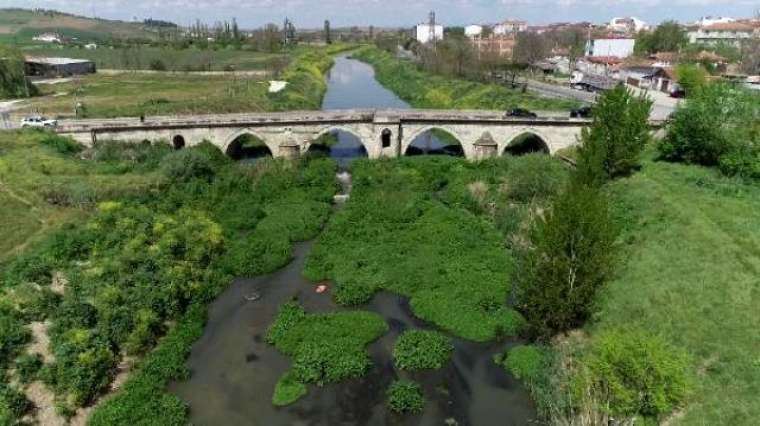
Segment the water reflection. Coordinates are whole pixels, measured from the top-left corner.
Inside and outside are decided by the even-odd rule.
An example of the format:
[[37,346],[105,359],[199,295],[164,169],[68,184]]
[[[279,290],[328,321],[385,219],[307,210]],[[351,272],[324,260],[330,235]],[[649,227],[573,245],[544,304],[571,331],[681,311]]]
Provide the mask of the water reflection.
[[357,60],[350,59],[345,56],[341,56],[336,58],[334,67],[328,72],[328,88],[322,104],[322,110],[387,108],[402,109],[410,108],[408,104],[399,98],[392,92],[382,86],[375,78],[374,68]]

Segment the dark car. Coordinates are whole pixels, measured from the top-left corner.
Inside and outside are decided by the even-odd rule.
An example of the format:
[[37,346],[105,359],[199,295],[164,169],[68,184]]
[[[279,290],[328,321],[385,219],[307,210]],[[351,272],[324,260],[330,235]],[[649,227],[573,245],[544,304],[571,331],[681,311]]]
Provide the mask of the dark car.
[[582,106],[584,107],[577,108],[572,110],[570,114],[571,118],[588,118],[592,117],[592,107],[590,106]]
[[686,96],[686,91],[682,89],[678,89],[670,92],[670,96],[673,98],[685,98]]
[[508,117],[533,118],[537,118],[536,114],[528,110],[519,108],[516,108],[509,111],[507,111],[505,115]]

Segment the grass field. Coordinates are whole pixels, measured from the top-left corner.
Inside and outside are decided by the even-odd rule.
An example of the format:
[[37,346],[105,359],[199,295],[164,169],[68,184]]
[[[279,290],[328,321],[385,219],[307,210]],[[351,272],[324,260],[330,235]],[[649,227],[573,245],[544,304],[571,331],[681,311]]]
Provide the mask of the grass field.
[[660,162],[647,161],[642,171],[629,178],[613,183],[611,189],[617,211],[624,224],[623,238],[624,244],[617,276],[598,300],[599,310],[589,331],[592,339],[602,331],[619,327],[636,327],[659,334],[674,344],[687,350],[696,358],[697,385],[684,410],[673,417],[677,423],[699,425],[752,425],[760,416],[760,255],[760,187],[755,183],[747,184],[720,177],[718,170]]
[[220,50],[180,49],[154,47],[126,48],[112,48],[103,47],[93,50],[74,47],[65,47],[35,46],[24,49],[25,54],[36,56],[42,56],[65,57],[91,60],[95,62],[98,69],[114,69],[149,70],[155,61],[161,61],[167,71],[209,71],[238,70],[267,70],[285,67],[290,60],[290,56],[286,54],[276,54],[256,52],[247,50],[224,49]]

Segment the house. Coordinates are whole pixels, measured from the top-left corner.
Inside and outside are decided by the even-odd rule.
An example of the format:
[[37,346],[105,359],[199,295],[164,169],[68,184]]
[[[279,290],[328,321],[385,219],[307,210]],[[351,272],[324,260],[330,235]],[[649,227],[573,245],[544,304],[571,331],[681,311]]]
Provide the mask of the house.
[[464,32],[467,37],[471,37],[479,36],[481,35],[483,31],[483,27],[481,25],[477,25],[473,24],[474,25],[469,25],[464,28]]
[[617,77],[623,61],[621,58],[613,56],[599,56],[597,57],[585,57],[576,61],[576,69],[580,71],[584,74],[600,75],[609,76],[613,78]]
[[626,37],[617,37],[609,35],[601,38],[591,38],[586,44],[586,48],[585,55],[592,57],[611,57],[626,58],[634,54],[635,39]]
[[736,21],[732,18],[728,17],[719,17],[705,16],[707,17],[702,17],[693,24],[693,26],[698,27],[704,27],[709,26],[720,23],[730,23]]
[[501,23],[497,24],[493,27],[493,35],[504,35],[516,33],[526,31],[528,28],[528,24],[524,21],[508,20]]
[[677,81],[674,71],[672,67],[667,67],[648,65],[631,65],[622,67],[619,74],[619,79],[623,81],[627,84],[635,87],[667,93],[677,90]]
[[418,24],[415,29],[415,37],[418,42],[424,44],[438,40],[443,40],[444,36],[444,29],[442,25],[437,24],[431,29],[430,24]]
[[636,33],[649,27],[647,23],[635,17],[627,17],[625,18],[613,18],[608,25],[609,29],[615,32],[627,34],[631,34]]
[[32,38],[35,41],[50,43],[60,43],[62,42],[62,38],[59,34],[55,33],[51,33],[49,32],[47,33],[43,33]]
[[66,77],[74,75],[81,75],[95,73],[96,69],[95,63],[89,60],[53,57],[25,57],[25,74],[28,76],[51,77]]
[[726,22],[722,23],[715,23],[707,26],[692,28],[688,31],[688,37],[691,43],[712,45],[724,43],[739,47],[742,41],[753,37],[760,36],[760,29],[750,23],[740,22]]

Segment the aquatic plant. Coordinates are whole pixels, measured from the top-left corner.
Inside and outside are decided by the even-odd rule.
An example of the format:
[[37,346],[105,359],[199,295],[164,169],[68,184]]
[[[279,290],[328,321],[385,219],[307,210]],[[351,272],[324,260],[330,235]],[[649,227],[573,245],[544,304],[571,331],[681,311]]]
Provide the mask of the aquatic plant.
[[426,330],[410,330],[403,333],[396,342],[393,352],[394,363],[399,369],[407,370],[437,369],[443,367],[450,359],[453,350],[453,346],[449,338],[439,332]]
[[422,412],[425,403],[421,388],[416,382],[399,380],[392,383],[387,392],[387,399],[388,407],[392,410],[399,413],[410,413],[414,414]]

